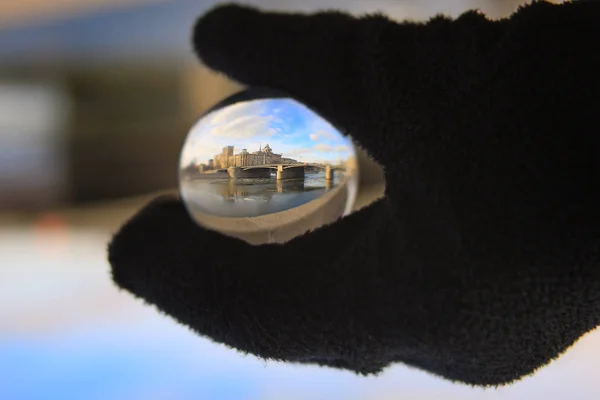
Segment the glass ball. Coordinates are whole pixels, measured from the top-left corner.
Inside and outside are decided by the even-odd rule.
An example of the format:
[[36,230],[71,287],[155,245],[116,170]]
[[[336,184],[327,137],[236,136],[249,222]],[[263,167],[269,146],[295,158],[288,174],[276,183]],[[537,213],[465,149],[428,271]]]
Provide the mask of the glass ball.
[[228,98],[201,117],[189,132],[181,154],[179,171],[180,195],[192,219],[202,226],[246,241],[252,244],[283,243],[297,236],[331,223],[352,212],[358,188],[358,170],[356,150],[351,139],[343,135],[327,121],[296,100],[276,92],[250,89]]

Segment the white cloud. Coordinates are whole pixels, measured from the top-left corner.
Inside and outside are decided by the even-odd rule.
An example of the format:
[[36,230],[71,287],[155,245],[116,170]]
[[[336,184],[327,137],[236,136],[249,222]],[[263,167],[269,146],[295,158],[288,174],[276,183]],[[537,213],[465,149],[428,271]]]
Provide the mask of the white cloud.
[[350,148],[346,145],[338,145],[334,147],[334,151],[339,152],[349,152],[350,150]]
[[330,145],[322,143],[319,143],[312,148],[315,150],[321,152],[330,152],[332,151],[332,147]]
[[308,148],[295,148],[297,149],[292,149],[284,153],[284,156],[298,156],[310,153],[312,152],[312,149]]
[[324,130],[320,130],[311,134],[310,135],[310,139],[314,141],[324,140],[325,139],[332,141],[338,141],[342,139],[343,139],[343,137],[332,131]]
[[321,130],[316,133],[320,136],[328,139],[334,141],[341,139],[342,136],[332,131],[326,130]]
[[195,141],[193,144],[186,145],[182,154],[181,161],[181,165],[186,165],[195,158],[201,163],[206,162],[214,157],[214,155],[220,153],[222,150],[223,145],[212,138],[206,136],[200,140]]
[[214,136],[230,138],[246,139],[260,137],[267,137],[276,133],[276,131],[268,126],[272,118],[268,116],[246,115],[214,127],[210,130],[210,134]]

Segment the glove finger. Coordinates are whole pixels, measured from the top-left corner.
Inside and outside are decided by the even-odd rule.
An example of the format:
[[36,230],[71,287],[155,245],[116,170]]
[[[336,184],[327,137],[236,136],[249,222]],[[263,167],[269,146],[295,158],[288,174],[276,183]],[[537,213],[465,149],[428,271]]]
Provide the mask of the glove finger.
[[207,65],[246,85],[267,87],[284,91],[320,114],[343,132],[350,135],[378,161],[384,163],[379,154],[384,146],[383,132],[375,127],[385,111],[383,92],[376,87],[381,85],[381,71],[374,67],[371,56],[378,42],[367,38],[376,37],[379,30],[394,24],[384,17],[376,16],[361,19],[339,12],[323,12],[311,15],[262,12],[252,8],[233,5],[217,7],[199,19],[194,29],[193,44],[199,58]]
[[[335,223],[281,245],[251,246],[244,242],[198,226],[190,219],[184,206],[178,199],[159,198],[143,209],[116,234],[109,247],[109,258],[115,283],[201,334],[238,349],[265,358],[304,362],[308,361],[334,365],[338,363],[332,354],[348,354],[356,344],[361,317],[369,318],[374,285],[381,285],[382,280],[376,277],[382,272],[371,268],[373,256],[383,265],[388,254],[391,240],[396,241],[398,235],[393,233],[387,201],[383,200]],[[342,363],[355,370],[366,372],[371,368],[347,360]],[[378,232],[378,238],[373,237],[373,232]]]

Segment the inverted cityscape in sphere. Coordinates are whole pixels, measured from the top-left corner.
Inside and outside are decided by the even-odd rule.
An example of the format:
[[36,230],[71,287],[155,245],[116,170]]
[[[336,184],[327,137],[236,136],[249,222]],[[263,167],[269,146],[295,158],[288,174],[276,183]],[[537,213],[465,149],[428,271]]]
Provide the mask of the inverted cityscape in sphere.
[[[190,131],[181,156],[180,172],[181,194],[190,212],[229,218],[256,217],[286,211],[320,199],[327,201],[327,192],[354,190],[357,171],[355,150],[352,141],[338,132],[333,126],[297,101],[287,98],[268,98],[235,103],[212,112],[200,119]],[[344,202],[335,213],[345,214],[350,208],[354,199],[353,195],[344,195]]]

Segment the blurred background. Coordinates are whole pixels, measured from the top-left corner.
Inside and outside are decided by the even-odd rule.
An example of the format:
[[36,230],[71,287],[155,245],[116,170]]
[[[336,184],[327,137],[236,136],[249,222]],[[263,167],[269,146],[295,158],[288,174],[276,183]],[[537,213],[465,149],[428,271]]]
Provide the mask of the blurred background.
[[[304,366],[266,364],[251,357],[244,357],[199,337],[111,285],[106,258],[106,243],[118,226],[157,193],[176,190],[179,153],[189,127],[204,110],[241,87],[201,66],[193,56],[189,35],[196,17],[220,1],[116,0],[0,0],[0,399],[297,399],[398,399],[526,399],[599,398],[600,386],[594,379],[600,358],[600,337],[597,331],[585,336],[568,353],[534,376],[506,389],[482,390],[452,384],[405,366],[394,366],[378,378],[357,378],[347,373]],[[336,8],[358,14],[381,11],[396,19],[423,20],[441,12],[453,16],[476,7],[495,19],[510,15],[524,1],[502,0],[328,0],[312,1],[257,0],[239,1],[269,9],[307,11]]]

